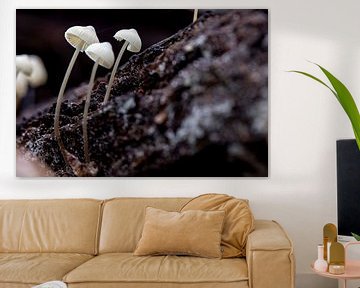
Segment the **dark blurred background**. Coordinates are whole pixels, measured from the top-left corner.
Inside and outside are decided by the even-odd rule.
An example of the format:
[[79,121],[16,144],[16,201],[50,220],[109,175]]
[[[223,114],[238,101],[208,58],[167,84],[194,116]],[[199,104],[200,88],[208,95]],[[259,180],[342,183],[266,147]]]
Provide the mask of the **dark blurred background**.
[[[142,40],[142,51],[148,47],[172,35],[192,22],[193,18],[193,10],[157,10],[149,9],[145,10],[105,9],[98,10],[92,9],[59,9],[55,10],[41,9],[16,9],[16,54],[32,54],[40,56],[46,67],[48,74],[47,84],[32,91],[23,99],[18,108],[17,116],[23,116],[24,112],[34,106],[40,106],[43,101],[55,101],[68,64],[74,51],[73,47],[65,41],[64,34],[69,27],[77,25],[84,26],[93,25],[101,42],[111,42],[116,57],[122,45],[112,37],[118,30],[133,28],[137,30]],[[93,63],[87,56],[79,55],[67,85],[67,89],[76,86],[89,79]],[[96,76],[105,76],[110,71],[100,67]],[[126,51],[122,59],[120,65],[126,61],[133,53]]]

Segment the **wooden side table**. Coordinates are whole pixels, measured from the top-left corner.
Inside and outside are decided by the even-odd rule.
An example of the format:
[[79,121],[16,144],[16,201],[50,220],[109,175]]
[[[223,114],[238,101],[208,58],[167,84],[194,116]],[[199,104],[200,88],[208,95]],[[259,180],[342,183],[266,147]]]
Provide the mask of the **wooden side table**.
[[327,272],[321,272],[314,269],[314,265],[312,263],[311,267],[314,272],[320,276],[329,278],[338,279],[339,281],[343,281],[343,288],[347,288],[347,281],[350,280],[360,279],[360,260],[348,260],[347,257],[347,249],[349,246],[356,245],[360,245],[360,242],[350,242],[346,244],[345,245],[345,272],[346,273],[337,275]]

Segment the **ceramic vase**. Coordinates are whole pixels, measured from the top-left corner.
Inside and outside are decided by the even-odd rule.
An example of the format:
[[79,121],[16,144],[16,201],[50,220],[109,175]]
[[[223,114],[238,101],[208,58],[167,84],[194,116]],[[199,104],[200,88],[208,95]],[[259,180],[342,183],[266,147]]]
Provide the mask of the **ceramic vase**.
[[314,269],[320,272],[327,272],[328,266],[327,260],[326,262],[324,259],[324,245],[318,245],[318,258],[315,262],[314,265]]

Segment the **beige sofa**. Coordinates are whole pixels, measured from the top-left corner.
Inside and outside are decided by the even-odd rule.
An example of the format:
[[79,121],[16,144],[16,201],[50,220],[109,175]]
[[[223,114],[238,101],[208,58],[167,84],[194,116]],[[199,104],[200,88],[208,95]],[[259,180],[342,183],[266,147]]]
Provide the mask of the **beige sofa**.
[[183,198],[117,198],[104,201],[90,199],[64,200],[0,200],[0,287],[28,287],[51,280],[62,280],[73,288],[111,287],[132,288],[136,287],[161,288],[186,288],[211,287],[238,288],[246,287],[257,288],[294,288],[294,260],[292,244],[281,226],[275,222],[267,220],[256,220],[255,230],[248,237],[246,258],[220,259],[211,259],[183,256],[150,256],[140,257],[131,255],[141,235],[145,207],[150,206],[172,211],[178,211],[189,199]]

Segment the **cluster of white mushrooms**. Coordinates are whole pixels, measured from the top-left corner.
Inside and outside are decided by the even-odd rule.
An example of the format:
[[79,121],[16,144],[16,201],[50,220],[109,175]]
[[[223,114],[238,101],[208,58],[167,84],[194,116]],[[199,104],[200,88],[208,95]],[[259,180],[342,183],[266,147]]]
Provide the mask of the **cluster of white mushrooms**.
[[88,91],[86,97],[84,109],[82,125],[84,145],[84,156],[86,164],[90,162],[88,147],[87,120],[91,94],[98,65],[102,66],[109,69],[114,65],[108,85],[106,93],[104,97],[103,104],[106,104],[109,99],[116,72],[123,54],[126,49],[132,52],[139,52],[141,49],[141,40],[136,30],[134,29],[124,29],[117,32],[114,36],[115,39],[119,41],[125,41],[114,64],[115,59],[111,44],[108,42],[104,42],[100,43],[93,26],[75,26],[68,29],[65,33],[65,38],[75,49],[74,53],[66,72],[58,95],[54,120],[54,133],[64,159],[68,163],[67,158],[67,152],[61,139],[59,122],[61,106],[63,99],[65,88],[75,62],[80,52],[85,52],[86,54],[94,63],[88,87]]
[[[69,159],[69,152],[67,152],[62,141],[60,133],[60,112],[66,86],[72,70],[78,56],[80,52],[84,52],[94,63],[88,87],[84,108],[82,124],[84,147],[84,156],[86,164],[90,162],[88,146],[87,120],[91,94],[97,69],[99,65],[109,69],[114,65],[103,101],[103,106],[107,103],[109,99],[116,72],[123,54],[126,49],[131,52],[136,53],[140,51],[142,45],[140,37],[135,29],[127,29],[119,30],[113,37],[119,41],[124,41],[123,45],[115,61],[115,59],[111,44],[107,42],[100,43],[93,26],[74,26],[65,31],[65,38],[75,49],[74,53],[68,66],[58,95],[55,111],[54,122],[54,134],[65,162],[70,166]],[[17,75],[16,84],[17,99],[23,97],[26,93],[28,83],[33,87],[39,86],[45,83],[47,79],[47,74],[43,64],[40,58],[36,56],[21,55],[16,57],[16,71]],[[198,9],[194,9],[193,22],[197,21],[198,13]]]
[[45,84],[47,80],[47,72],[44,65],[42,61],[38,56],[33,55],[29,55],[23,54],[25,55],[17,55],[16,58],[16,102],[18,106],[22,98],[27,94],[29,86],[33,88],[36,88],[40,86]]

